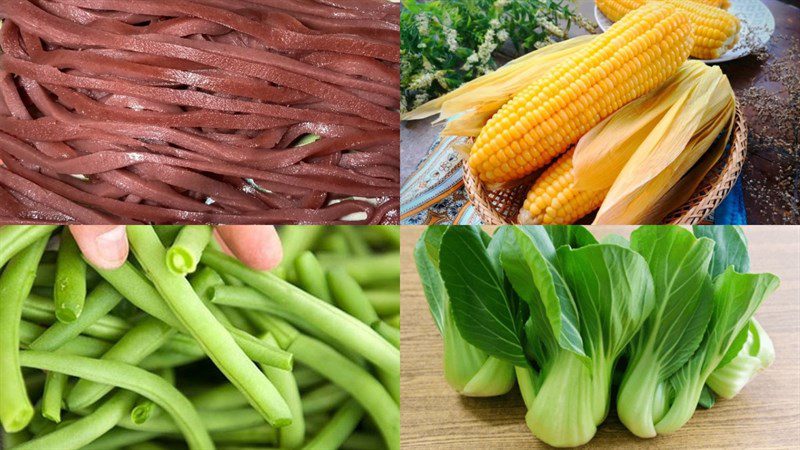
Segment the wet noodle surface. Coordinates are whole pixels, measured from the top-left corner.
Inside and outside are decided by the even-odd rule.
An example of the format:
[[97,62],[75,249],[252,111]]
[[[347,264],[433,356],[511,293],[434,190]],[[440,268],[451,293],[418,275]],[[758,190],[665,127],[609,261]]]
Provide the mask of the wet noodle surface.
[[0,3],[0,17],[4,19],[0,35],[0,161],[0,221],[97,222],[330,223],[349,218],[365,223],[397,222],[399,167],[399,5],[375,0],[56,0],[7,0]]

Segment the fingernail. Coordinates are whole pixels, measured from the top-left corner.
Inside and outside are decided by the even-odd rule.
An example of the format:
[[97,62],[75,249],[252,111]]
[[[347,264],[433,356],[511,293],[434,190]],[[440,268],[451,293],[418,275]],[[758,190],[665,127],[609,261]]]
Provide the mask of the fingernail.
[[127,249],[126,243],[125,226],[118,226],[100,235],[96,239],[98,257],[102,258],[107,265],[118,266],[123,262],[126,257]]

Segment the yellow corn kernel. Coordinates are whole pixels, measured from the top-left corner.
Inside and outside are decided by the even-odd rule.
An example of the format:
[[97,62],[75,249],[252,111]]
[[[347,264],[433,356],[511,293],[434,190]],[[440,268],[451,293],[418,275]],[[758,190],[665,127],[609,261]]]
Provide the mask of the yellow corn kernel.
[[608,190],[592,191],[579,191],[574,188],[572,157],[574,152],[574,148],[563,155],[542,173],[533,185],[527,195],[518,217],[519,224],[570,224],[600,207]]
[[[618,22],[579,51],[519,92],[501,108],[485,125],[476,139],[469,156],[469,165],[482,181],[488,183],[503,182],[521,178],[544,166],[566,150],[591,128],[623,105],[656,87],[672,75],[686,59],[692,46],[691,25],[687,17],[672,6],[661,3],[653,3],[637,10]],[[517,156],[523,154],[521,165]]]
[[[692,57],[703,59],[715,59],[734,47],[738,40],[740,25],[738,18],[721,8],[727,7],[727,1],[709,0],[657,0],[662,2],[670,4],[686,13],[694,26],[694,45],[691,52]],[[635,10],[645,4],[655,0],[596,0],[596,4],[599,10],[613,21],[617,21],[624,17],[628,12]]]

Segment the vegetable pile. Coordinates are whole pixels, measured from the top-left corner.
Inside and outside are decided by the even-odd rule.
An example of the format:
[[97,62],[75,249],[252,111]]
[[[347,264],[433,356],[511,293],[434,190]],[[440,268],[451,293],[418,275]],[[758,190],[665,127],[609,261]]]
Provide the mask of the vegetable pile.
[[710,408],[717,397],[732,398],[760,371],[770,365],[775,355],[770,339],[753,316],[762,301],[778,288],[779,279],[770,273],[750,274],[746,239],[740,228],[719,226],[697,227],[693,231],[675,226],[643,226],[631,233],[630,241],[614,234],[598,242],[586,228],[575,226],[503,226],[491,236],[474,226],[429,227],[415,246],[415,259],[434,320],[444,339],[444,370],[447,381],[460,395],[491,396],[507,393],[516,381],[527,408],[526,421],[532,433],[547,444],[563,448],[588,443],[609,412],[611,400],[616,398],[616,412],[623,424],[634,434],[644,438],[674,432],[688,422],[698,405]]
[[57,449],[180,448],[200,449],[265,447],[324,449],[349,448],[354,449],[399,448],[399,238],[397,227],[284,227],[280,231],[284,254],[283,263],[269,273],[253,270],[219,250],[209,226],[128,226],[127,233],[133,255],[120,269],[106,270],[86,264],[67,228],[51,226],[0,226],[0,416],[6,449]]

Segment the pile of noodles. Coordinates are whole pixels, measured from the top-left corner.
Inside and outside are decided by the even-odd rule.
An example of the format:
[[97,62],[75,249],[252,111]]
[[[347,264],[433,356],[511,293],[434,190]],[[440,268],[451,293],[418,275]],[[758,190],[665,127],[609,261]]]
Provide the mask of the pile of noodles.
[[302,223],[395,223],[399,218],[399,5],[379,0],[1,0],[0,49],[0,222],[104,222]]

